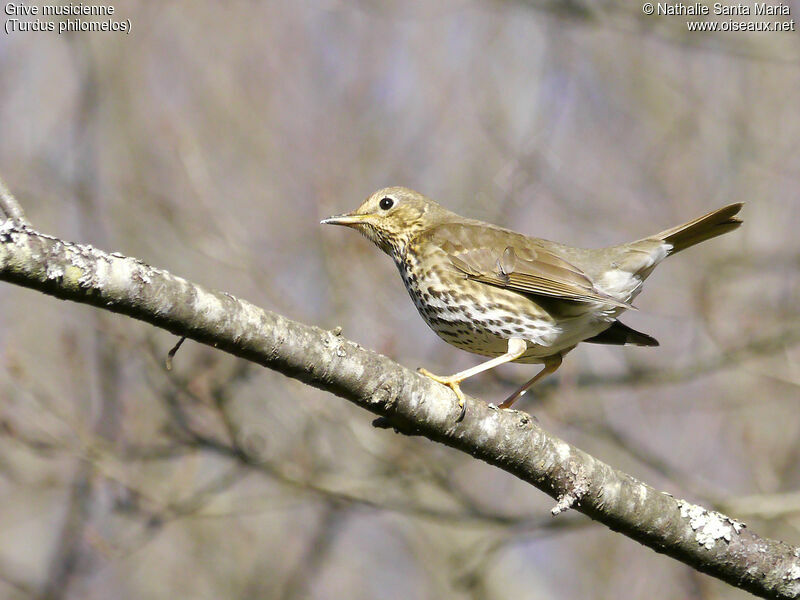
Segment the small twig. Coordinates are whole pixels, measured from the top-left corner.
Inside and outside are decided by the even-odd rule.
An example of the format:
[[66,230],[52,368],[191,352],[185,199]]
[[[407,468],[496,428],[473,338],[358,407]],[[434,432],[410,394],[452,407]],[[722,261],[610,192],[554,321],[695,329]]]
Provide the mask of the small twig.
[[6,185],[2,178],[0,178],[0,216],[4,216],[4,220],[11,220],[23,224],[28,224],[23,210]]
[[419,436],[423,435],[421,431],[412,424],[414,423],[402,422],[398,418],[392,419],[382,416],[372,420],[372,426],[379,429],[392,429],[396,433],[402,434],[408,436]]
[[187,338],[183,335],[174,346],[168,353],[167,358],[165,362],[165,366],[167,371],[171,371],[173,366],[173,359],[175,355],[183,343]]

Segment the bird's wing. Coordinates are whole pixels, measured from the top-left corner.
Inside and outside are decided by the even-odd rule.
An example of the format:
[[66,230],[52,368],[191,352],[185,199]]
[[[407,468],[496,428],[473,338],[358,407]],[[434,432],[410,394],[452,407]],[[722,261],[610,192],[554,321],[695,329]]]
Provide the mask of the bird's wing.
[[447,254],[452,265],[470,279],[498,287],[505,288],[524,294],[530,294],[582,302],[596,302],[628,309],[633,308],[630,304],[622,302],[595,288],[590,278],[578,268],[545,248],[527,246],[523,248],[507,246],[502,253],[485,248],[466,250],[453,245],[444,244],[443,248]]

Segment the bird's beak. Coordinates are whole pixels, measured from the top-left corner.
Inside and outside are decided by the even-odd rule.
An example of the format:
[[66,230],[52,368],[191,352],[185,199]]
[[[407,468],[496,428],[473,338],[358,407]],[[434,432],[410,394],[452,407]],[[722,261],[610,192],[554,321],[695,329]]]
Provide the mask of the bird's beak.
[[322,220],[320,224],[327,224],[347,226],[352,226],[363,223],[368,219],[369,215],[353,213],[348,213],[346,214],[332,216]]

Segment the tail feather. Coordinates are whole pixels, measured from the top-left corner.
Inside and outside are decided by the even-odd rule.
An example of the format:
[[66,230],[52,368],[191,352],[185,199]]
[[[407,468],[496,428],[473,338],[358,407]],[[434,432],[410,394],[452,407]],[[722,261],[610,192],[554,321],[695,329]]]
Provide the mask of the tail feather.
[[610,327],[599,334],[583,341],[585,342],[599,344],[616,345],[658,346],[659,342],[653,337],[633,329],[625,325],[619,321],[614,321]]
[[699,243],[726,233],[741,226],[742,220],[735,216],[741,209],[744,203],[735,203],[716,210],[689,222],[659,233],[653,237],[664,241],[672,246],[668,254],[673,254]]

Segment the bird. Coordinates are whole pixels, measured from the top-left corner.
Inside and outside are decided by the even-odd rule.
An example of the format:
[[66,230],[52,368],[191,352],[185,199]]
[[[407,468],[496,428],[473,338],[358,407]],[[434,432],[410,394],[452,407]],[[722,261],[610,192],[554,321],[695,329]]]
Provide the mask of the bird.
[[658,340],[623,324],[619,319],[642,289],[644,282],[656,266],[668,256],[738,228],[743,221],[736,216],[744,204],[733,203],[675,227],[632,242],[596,249],[580,248],[529,236],[486,222],[460,216],[427,197],[406,187],[386,187],[372,194],[355,211],[322,219],[321,224],[346,226],[361,233],[392,258],[421,317],[436,334],[453,346],[491,359],[449,376],[439,376],[421,367],[418,372],[454,390],[459,409],[458,422],[464,418],[467,403],[460,386],[464,380],[508,362],[542,364],[543,368],[497,407],[507,410],[533,385],[558,369],[564,356],[581,342],[616,345],[659,346]]

